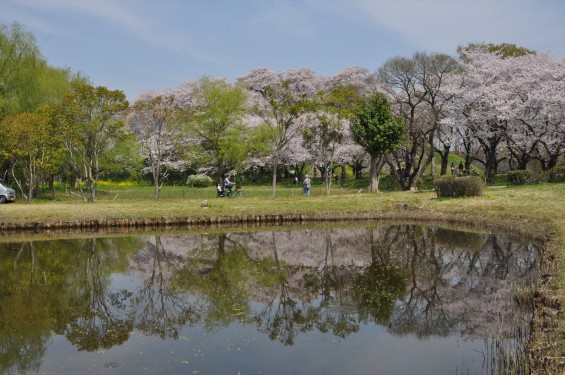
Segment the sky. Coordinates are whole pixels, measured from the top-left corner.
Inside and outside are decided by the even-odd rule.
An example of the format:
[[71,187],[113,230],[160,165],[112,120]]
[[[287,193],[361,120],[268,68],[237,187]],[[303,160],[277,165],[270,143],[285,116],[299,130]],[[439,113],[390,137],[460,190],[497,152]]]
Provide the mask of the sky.
[[443,53],[456,56],[456,47],[473,42],[510,43],[540,52],[551,52],[554,58],[565,59],[565,0],[0,0],[0,24],[8,25],[16,21],[34,35],[41,53],[51,66],[67,67],[88,77],[93,85],[123,91],[132,103],[144,91],[168,89],[207,76],[226,79],[231,82],[258,67],[284,71],[295,68],[309,68],[322,76],[333,75],[350,66],[360,66],[374,72],[389,59],[399,56],[410,57],[416,52]]

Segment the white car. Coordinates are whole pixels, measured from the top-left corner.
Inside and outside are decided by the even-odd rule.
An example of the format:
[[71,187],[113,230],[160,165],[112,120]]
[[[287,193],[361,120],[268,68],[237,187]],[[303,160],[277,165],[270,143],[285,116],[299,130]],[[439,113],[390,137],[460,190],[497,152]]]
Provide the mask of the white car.
[[16,197],[15,190],[0,183],[0,203],[14,202]]

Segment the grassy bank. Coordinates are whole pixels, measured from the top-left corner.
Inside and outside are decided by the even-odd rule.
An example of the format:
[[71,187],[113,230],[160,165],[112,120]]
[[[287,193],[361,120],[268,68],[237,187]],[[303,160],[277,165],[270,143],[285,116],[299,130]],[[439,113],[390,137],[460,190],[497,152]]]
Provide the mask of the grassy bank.
[[[17,203],[0,206],[0,224],[50,223],[61,222],[68,223],[97,220],[110,222],[127,219],[174,219],[191,217],[206,218],[252,217],[256,216],[283,215],[305,219],[327,219],[353,217],[379,219],[399,219],[433,221],[458,224],[489,229],[517,232],[547,241],[546,251],[544,255],[542,275],[536,296],[536,319],[534,323],[534,339],[531,344],[532,361],[535,374],[556,374],[565,372],[565,319],[562,312],[565,301],[565,184],[546,184],[533,186],[486,189],[480,198],[438,199],[433,192],[392,192],[380,194],[359,193],[355,190],[335,189],[332,195],[317,194],[307,198],[302,197],[298,188],[290,187],[282,188],[276,198],[270,198],[268,187],[251,189],[244,199],[216,199],[210,191],[181,188],[164,188],[162,200],[157,202],[151,199],[151,194],[135,195],[136,189],[105,190],[96,203],[86,204],[75,198],[62,196],[32,204]],[[203,200],[208,200],[208,208],[201,207]]]

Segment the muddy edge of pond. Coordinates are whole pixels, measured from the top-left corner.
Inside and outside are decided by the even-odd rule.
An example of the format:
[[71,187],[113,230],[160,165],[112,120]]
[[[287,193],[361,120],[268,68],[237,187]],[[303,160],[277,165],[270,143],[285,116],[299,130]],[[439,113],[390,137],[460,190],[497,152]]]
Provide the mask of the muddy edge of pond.
[[286,214],[207,215],[181,217],[139,218],[41,222],[12,223],[0,222],[0,234],[29,232],[62,233],[69,231],[91,231],[132,232],[143,229],[163,229],[167,228],[186,229],[210,225],[274,225],[316,222],[349,221],[411,221],[440,224],[459,225],[469,228],[485,229],[494,232],[500,231],[524,235],[529,238],[541,241],[543,245],[540,254],[540,279],[533,292],[534,316],[531,324],[532,332],[528,346],[532,374],[550,374],[554,367],[557,375],[563,367],[560,341],[563,340],[563,332],[559,332],[559,321],[563,313],[559,298],[556,296],[558,261],[556,257],[557,252],[554,234],[527,232],[524,228],[530,227],[532,223],[525,218],[511,221],[495,222],[486,215],[451,213],[423,210],[418,207],[406,204],[398,204],[393,206],[391,211],[335,212],[300,213]]

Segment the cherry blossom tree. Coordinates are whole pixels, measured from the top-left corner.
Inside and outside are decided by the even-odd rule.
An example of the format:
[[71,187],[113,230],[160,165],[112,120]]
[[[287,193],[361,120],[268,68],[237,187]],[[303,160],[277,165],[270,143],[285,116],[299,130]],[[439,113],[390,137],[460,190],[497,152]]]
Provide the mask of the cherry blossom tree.
[[303,134],[303,145],[310,153],[314,161],[323,173],[326,190],[326,194],[330,194],[331,181],[333,166],[335,159],[336,153],[345,136],[345,133],[348,123],[346,119],[340,117],[336,114],[320,111],[308,115],[308,120],[309,126],[304,127]]
[[[304,172],[308,165],[315,162],[315,161],[309,149],[305,147],[304,140],[302,132],[298,132],[288,143],[281,153],[280,160],[281,164],[294,169],[294,176],[302,179],[305,172]],[[297,128],[304,130],[309,124],[308,116],[301,116],[296,123]]]
[[432,126],[435,130],[435,134],[430,133],[428,142],[431,146],[441,156],[441,175],[445,175],[448,167],[448,159],[452,146],[455,142],[456,137],[453,127],[444,126],[440,121],[445,117],[444,108],[450,97],[441,91],[445,78],[458,69],[458,62],[453,58],[444,54],[434,54],[428,55],[424,54],[418,57],[421,67],[421,83],[428,94],[423,98],[427,106],[427,115]]
[[245,76],[238,78],[251,92],[250,98],[251,102],[250,108],[252,113],[260,117],[270,130],[270,142],[272,153],[271,161],[272,169],[272,195],[276,196],[277,169],[281,161],[283,152],[291,140],[299,134],[301,130],[297,121],[309,107],[312,99],[319,88],[319,81],[313,71],[308,69],[297,69],[284,72],[271,71],[265,68],[258,68],[253,70]]
[[532,54],[505,59],[501,62],[506,66],[508,79],[501,81],[500,91],[506,100],[506,104],[500,106],[501,116],[508,118],[512,125],[508,129],[506,142],[511,155],[511,160],[515,161],[517,169],[526,169],[527,164],[534,158],[539,159],[544,169],[550,168],[556,165],[558,156],[565,145],[564,118],[565,98],[565,60],[553,60],[549,54]]
[[323,110],[335,113],[345,120],[343,131],[343,136],[335,151],[335,156],[337,164],[342,166],[342,171],[341,180],[345,182],[346,176],[344,165],[350,165],[354,172],[355,178],[360,178],[362,168],[368,164],[368,154],[362,147],[353,140],[350,127],[350,122],[360,107],[361,102],[377,92],[383,91],[382,86],[378,83],[376,74],[370,72],[365,68],[354,66],[346,68],[334,75],[323,79],[323,90],[321,101]]
[[[334,89],[347,89],[351,92],[344,97],[355,99],[355,97],[352,98],[351,93],[353,93],[359,97],[366,98],[378,91],[383,90],[378,81],[376,74],[372,73],[366,68],[355,66],[350,66],[337,73],[322,80],[322,86],[325,92],[330,92]],[[354,103],[344,101],[345,103],[354,104]]]
[[463,65],[462,73],[453,74],[449,84],[444,86],[444,92],[454,96],[449,105],[450,113],[445,121],[465,128],[480,146],[483,155],[474,158],[485,166],[488,181],[492,183],[497,173],[499,163],[507,157],[502,154],[502,147],[506,146],[510,151],[511,159],[515,161],[518,168],[524,168],[533,157],[543,158],[543,147],[547,144],[559,153],[563,146],[563,109],[565,105],[565,85],[564,81],[565,71],[563,61],[555,61],[547,54],[529,54],[506,57],[498,53],[482,52],[465,52],[462,59]]
[[165,90],[162,93],[163,96],[170,96],[174,98],[174,106],[181,110],[185,110],[191,108],[195,103],[195,90],[197,89],[198,83],[197,81],[187,81],[177,87]]
[[469,129],[473,138],[478,142],[484,158],[474,157],[484,165],[488,181],[493,183],[496,175],[499,163],[506,157],[499,157],[499,150],[505,139],[508,122],[496,116],[494,103],[493,99],[500,94],[493,90],[488,93],[488,97],[482,96],[486,94],[484,85],[497,79],[496,67],[486,62],[480,62],[476,59],[465,65],[463,74],[457,76],[458,82],[454,88],[446,87],[446,91],[454,95],[455,99],[451,107],[453,112],[449,121],[450,124],[456,123]]
[[143,169],[143,173],[150,173],[153,178],[155,200],[159,200],[162,186],[172,171],[183,171],[186,167],[186,163],[180,150],[185,141],[182,136],[182,129],[174,117],[175,109],[175,97],[171,95],[161,95],[155,92],[148,92],[143,94],[136,100],[128,117],[128,125],[138,140],[142,153],[146,159],[147,166]]

